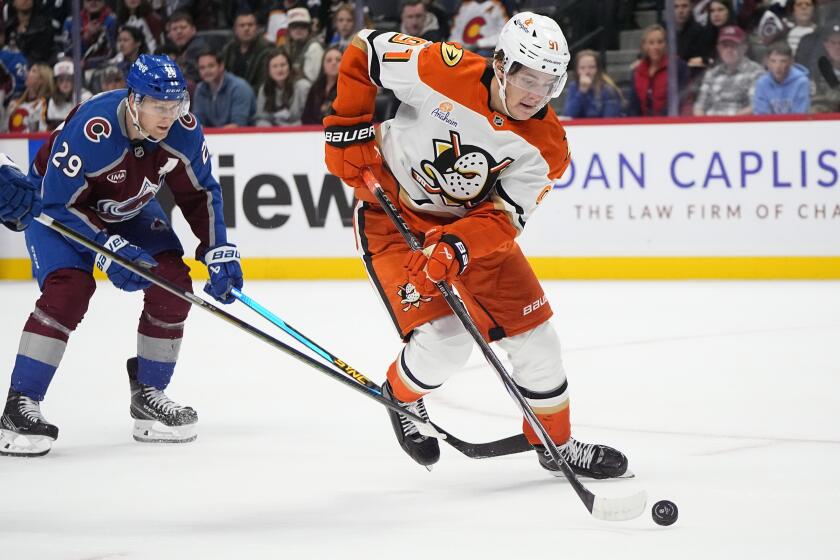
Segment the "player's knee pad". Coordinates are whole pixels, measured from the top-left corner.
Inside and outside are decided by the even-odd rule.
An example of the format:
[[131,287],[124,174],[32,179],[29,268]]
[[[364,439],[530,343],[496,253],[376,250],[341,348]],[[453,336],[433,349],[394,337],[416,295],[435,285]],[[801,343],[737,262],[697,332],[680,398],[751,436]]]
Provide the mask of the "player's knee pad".
[[513,367],[512,375],[517,385],[523,390],[523,394],[533,406],[540,408],[553,408],[568,400],[566,376],[562,362],[560,341],[552,325],[547,321],[522,334],[500,340],[499,344],[508,355]]
[[78,269],[67,268],[57,270],[51,273],[44,279],[41,295],[36,303],[36,309],[30,317],[25,330],[36,332],[42,329],[56,332],[51,334],[61,333],[62,337],[65,341],[70,331],[75,330],[87,311],[90,299],[95,291],[96,283],[91,273]]
[[455,317],[449,315],[424,324],[414,329],[411,337],[398,358],[397,364],[400,374],[425,392],[435,388],[465,365],[470,355],[473,344],[471,337]]

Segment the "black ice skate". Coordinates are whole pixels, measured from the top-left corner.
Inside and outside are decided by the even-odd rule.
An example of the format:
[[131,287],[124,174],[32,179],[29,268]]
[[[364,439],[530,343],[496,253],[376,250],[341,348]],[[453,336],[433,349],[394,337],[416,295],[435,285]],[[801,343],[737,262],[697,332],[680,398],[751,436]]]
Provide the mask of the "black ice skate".
[[[419,432],[414,422],[404,415],[391,410],[387,409],[398,441],[403,450],[414,460],[428,469],[438,461],[440,456],[439,444],[436,438],[423,435]],[[393,396],[389,383],[385,382],[382,386],[382,396],[428,421],[428,416],[422,398],[412,403],[404,403]]]
[[127,367],[130,383],[131,398],[130,413],[135,420],[133,436],[136,441],[145,442],[180,443],[190,442],[196,439],[197,413],[193,408],[182,406],[168,398],[164,392],[152,386],[144,385],[137,380],[137,358],[132,358],[127,361]]
[[[584,444],[571,438],[566,444],[557,446],[561,455],[578,476],[596,479],[619,478],[628,478],[634,476],[627,471],[628,461],[625,455],[619,451],[606,445],[594,444]],[[541,466],[556,476],[562,476],[560,469],[546,448],[542,445],[534,445]]]
[[40,410],[40,403],[10,388],[0,424],[0,455],[27,457],[43,456],[50,451],[52,443],[58,436],[58,427],[46,421]]

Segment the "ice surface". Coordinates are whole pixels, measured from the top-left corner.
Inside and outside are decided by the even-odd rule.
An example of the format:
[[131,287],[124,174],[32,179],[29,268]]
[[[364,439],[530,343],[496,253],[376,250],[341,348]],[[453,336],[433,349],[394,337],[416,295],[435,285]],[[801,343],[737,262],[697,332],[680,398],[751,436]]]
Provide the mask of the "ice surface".
[[[597,495],[624,496],[646,488],[652,502],[666,497],[678,503],[681,518],[669,529],[654,525],[648,513],[633,522],[607,523],[592,519],[566,483],[543,472],[532,453],[490,460],[469,460],[446,445],[432,474],[414,463],[397,447],[384,408],[202,311],[193,309],[170,396],[200,411],[199,439],[188,445],[137,444],[132,440],[124,359],[133,354],[141,298],[100,282],[87,317],[73,338],[42,410],[62,431],[50,455],[37,459],[0,458],[0,557],[4,559],[182,559],[323,558],[407,559],[492,558],[613,559],[840,558],[840,493],[840,282],[579,283],[545,282],[563,344],[571,391],[574,433],[582,440],[609,443],[627,452],[637,479],[586,483]],[[361,282],[252,282],[244,290],[295,327],[379,383],[400,344],[368,284]],[[520,423],[510,398],[476,351],[468,368],[427,401],[431,418],[463,439],[480,442],[516,433]],[[3,321],[0,342],[8,373],[14,360],[20,330],[38,294],[34,283],[2,283]],[[228,308],[288,341],[287,337],[238,303]]]

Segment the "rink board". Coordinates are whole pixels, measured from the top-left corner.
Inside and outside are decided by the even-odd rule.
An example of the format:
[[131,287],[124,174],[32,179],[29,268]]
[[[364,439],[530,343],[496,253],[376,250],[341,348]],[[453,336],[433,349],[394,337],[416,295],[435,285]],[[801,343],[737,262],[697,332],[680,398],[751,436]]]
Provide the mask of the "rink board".
[[[541,277],[558,279],[809,278],[840,278],[840,153],[840,124],[836,115],[818,118],[679,120],[571,122],[566,125],[574,162],[533,215],[519,240]],[[319,128],[304,127],[291,130],[207,131],[215,172],[223,188],[229,236],[242,250],[246,274],[253,279],[364,278],[364,270],[356,254],[352,225],[353,192],[326,172],[323,162],[323,135]],[[22,236],[0,232],[0,278],[21,279],[31,276]],[[33,156],[44,137],[17,137],[0,139],[0,149],[22,163]],[[193,236],[176,209],[172,220],[190,255],[194,246]],[[172,206],[163,194],[164,206]]]

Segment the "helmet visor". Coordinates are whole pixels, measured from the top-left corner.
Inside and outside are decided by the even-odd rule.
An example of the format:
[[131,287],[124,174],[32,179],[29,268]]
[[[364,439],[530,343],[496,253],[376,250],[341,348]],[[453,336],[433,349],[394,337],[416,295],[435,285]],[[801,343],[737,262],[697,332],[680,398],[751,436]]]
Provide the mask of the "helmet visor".
[[154,98],[149,96],[140,97],[136,102],[138,112],[157,118],[169,118],[176,119],[186,115],[189,110],[190,101],[188,93],[185,92],[181,99],[167,100]]
[[559,76],[539,71],[524,66],[514,73],[508,73],[507,78],[507,83],[531,95],[543,98],[547,101],[560,93],[563,81],[563,76]]

